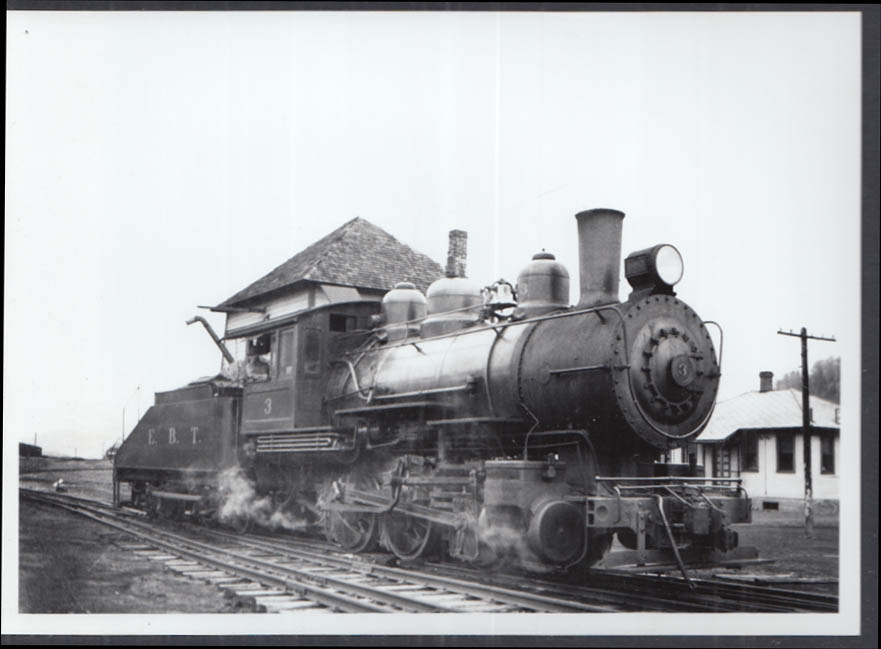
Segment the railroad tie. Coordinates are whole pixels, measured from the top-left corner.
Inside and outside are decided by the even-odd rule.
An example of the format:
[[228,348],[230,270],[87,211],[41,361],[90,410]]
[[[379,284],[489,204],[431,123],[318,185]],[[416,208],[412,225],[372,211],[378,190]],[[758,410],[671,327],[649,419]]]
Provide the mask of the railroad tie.
[[265,605],[267,613],[276,612],[310,611],[319,609],[328,610],[324,606],[308,600],[292,600],[288,602],[283,602],[273,603]]
[[166,566],[177,571],[183,571],[180,569],[191,568],[196,568],[202,565],[197,562],[183,559],[175,558],[176,559],[169,560],[165,562]]
[[249,590],[259,589],[261,586],[257,583],[249,581],[243,581],[240,577],[237,581],[231,582],[227,582],[222,584],[223,593],[226,598],[233,598],[237,596],[238,592]]
[[227,577],[231,576],[227,573],[222,571],[210,570],[194,570],[190,571],[182,571],[182,574],[194,579],[198,579],[210,582],[213,578]]
[[214,585],[225,585],[233,583],[237,583],[241,581],[241,578],[237,576],[225,574],[224,576],[210,577],[205,578],[208,582]]
[[254,588],[238,589],[235,592],[236,596],[245,597],[249,596],[254,597],[262,596],[281,595],[285,594],[284,590],[274,589],[266,589],[258,585]]
[[274,609],[278,610],[279,606],[290,605],[296,602],[305,602],[312,606],[320,606],[314,602],[301,598],[295,595],[280,593],[282,594],[267,595],[254,598],[255,606],[256,610],[267,611]]

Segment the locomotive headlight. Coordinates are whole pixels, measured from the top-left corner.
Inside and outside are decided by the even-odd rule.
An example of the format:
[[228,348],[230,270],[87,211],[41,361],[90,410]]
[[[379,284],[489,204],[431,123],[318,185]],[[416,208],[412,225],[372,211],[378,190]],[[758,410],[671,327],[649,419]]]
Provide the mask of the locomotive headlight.
[[673,286],[681,280],[683,274],[684,268],[682,257],[676,248],[671,245],[663,244],[657,248],[655,255],[655,266],[658,276],[663,282],[669,286]]
[[625,260],[625,276],[635,291],[646,289],[651,289],[655,291],[672,293],[672,287],[680,281],[683,275],[684,267],[683,261],[679,252],[674,246],[667,244],[659,244],[653,247],[631,253]]

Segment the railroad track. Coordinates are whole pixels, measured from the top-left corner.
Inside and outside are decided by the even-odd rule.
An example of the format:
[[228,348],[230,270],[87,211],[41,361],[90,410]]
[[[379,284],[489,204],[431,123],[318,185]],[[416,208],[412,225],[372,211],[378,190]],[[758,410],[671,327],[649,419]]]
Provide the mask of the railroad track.
[[[516,575],[483,571],[456,564],[428,564],[419,565],[419,575],[426,580],[430,574],[441,583],[455,579],[466,583],[510,589],[559,600],[605,607],[615,611],[742,612],[838,612],[838,602],[835,596],[771,588],[749,584],[733,584],[716,580],[691,579],[692,585],[677,577],[656,577],[609,571],[592,571],[577,577],[582,583],[572,584],[570,576],[559,580],[539,579],[534,575]],[[328,556],[326,549],[314,542],[291,541],[251,536],[248,543],[260,548],[290,553],[316,561],[341,561]],[[370,569],[376,573],[392,577],[411,572],[405,569],[373,564]],[[209,533],[235,539],[231,533],[213,530]]]
[[622,606],[631,606],[628,610],[694,612],[802,612],[838,612],[838,598],[833,595],[779,589],[749,584],[732,584],[718,580],[691,578],[691,586],[680,577],[667,576],[659,577],[616,572],[611,570],[593,570],[577,576],[579,583],[573,583],[573,576],[545,579],[507,574],[493,574],[488,576],[465,566],[442,563],[425,565],[427,570],[439,570],[445,574],[458,574],[467,579],[483,574],[485,579],[499,585],[520,583],[523,588],[536,589],[544,593],[581,600],[597,597],[612,604],[620,601]]
[[141,556],[163,563],[172,570],[216,584],[243,598],[253,600],[256,610],[372,613],[393,612],[496,613],[519,612],[609,612],[614,608],[567,601],[459,579],[451,579],[400,569],[379,569],[375,564],[311,552],[297,552],[288,547],[279,548],[267,543],[201,528],[200,535],[215,537],[223,542],[210,543],[148,523],[129,513],[116,511],[104,504],[75,497],[21,490],[25,498],[61,507],[134,536],[139,542],[125,546]]
[[693,580],[691,585],[676,577],[657,577],[610,571],[591,571],[577,578],[539,579],[534,576],[490,573],[460,565],[426,564],[411,568],[385,565],[329,549],[314,542],[254,534],[245,537],[212,528],[178,525],[172,530],[145,520],[133,510],[116,510],[103,502],[22,489],[23,496],[75,511],[134,536],[138,542],[126,546],[139,555],[157,561],[178,572],[216,584],[257,610],[328,612],[608,612],[637,611],[718,612],[837,612],[839,600],[834,596],[712,580]]

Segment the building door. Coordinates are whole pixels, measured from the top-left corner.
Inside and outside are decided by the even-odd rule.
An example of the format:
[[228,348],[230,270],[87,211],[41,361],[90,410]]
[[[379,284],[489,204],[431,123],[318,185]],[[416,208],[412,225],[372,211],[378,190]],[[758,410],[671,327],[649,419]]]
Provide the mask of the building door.
[[727,445],[721,444],[715,448],[713,459],[713,477],[727,478],[731,477],[731,450]]

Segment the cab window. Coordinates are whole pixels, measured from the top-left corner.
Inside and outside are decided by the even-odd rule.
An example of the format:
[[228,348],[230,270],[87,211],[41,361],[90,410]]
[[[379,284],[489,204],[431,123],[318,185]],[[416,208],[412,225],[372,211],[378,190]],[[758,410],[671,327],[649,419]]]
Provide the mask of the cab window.
[[357,321],[355,316],[343,314],[330,314],[329,328],[331,332],[345,332],[355,330]]
[[296,339],[295,337],[296,329],[290,329],[281,332],[279,338],[279,346],[277,376],[280,379],[292,379],[295,375],[295,345]]
[[249,339],[247,346],[246,359],[246,371],[247,379],[251,381],[267,381],[271,378],[270,373],[272,366],[272,351],[274,334],[264,334],[255,338]]

